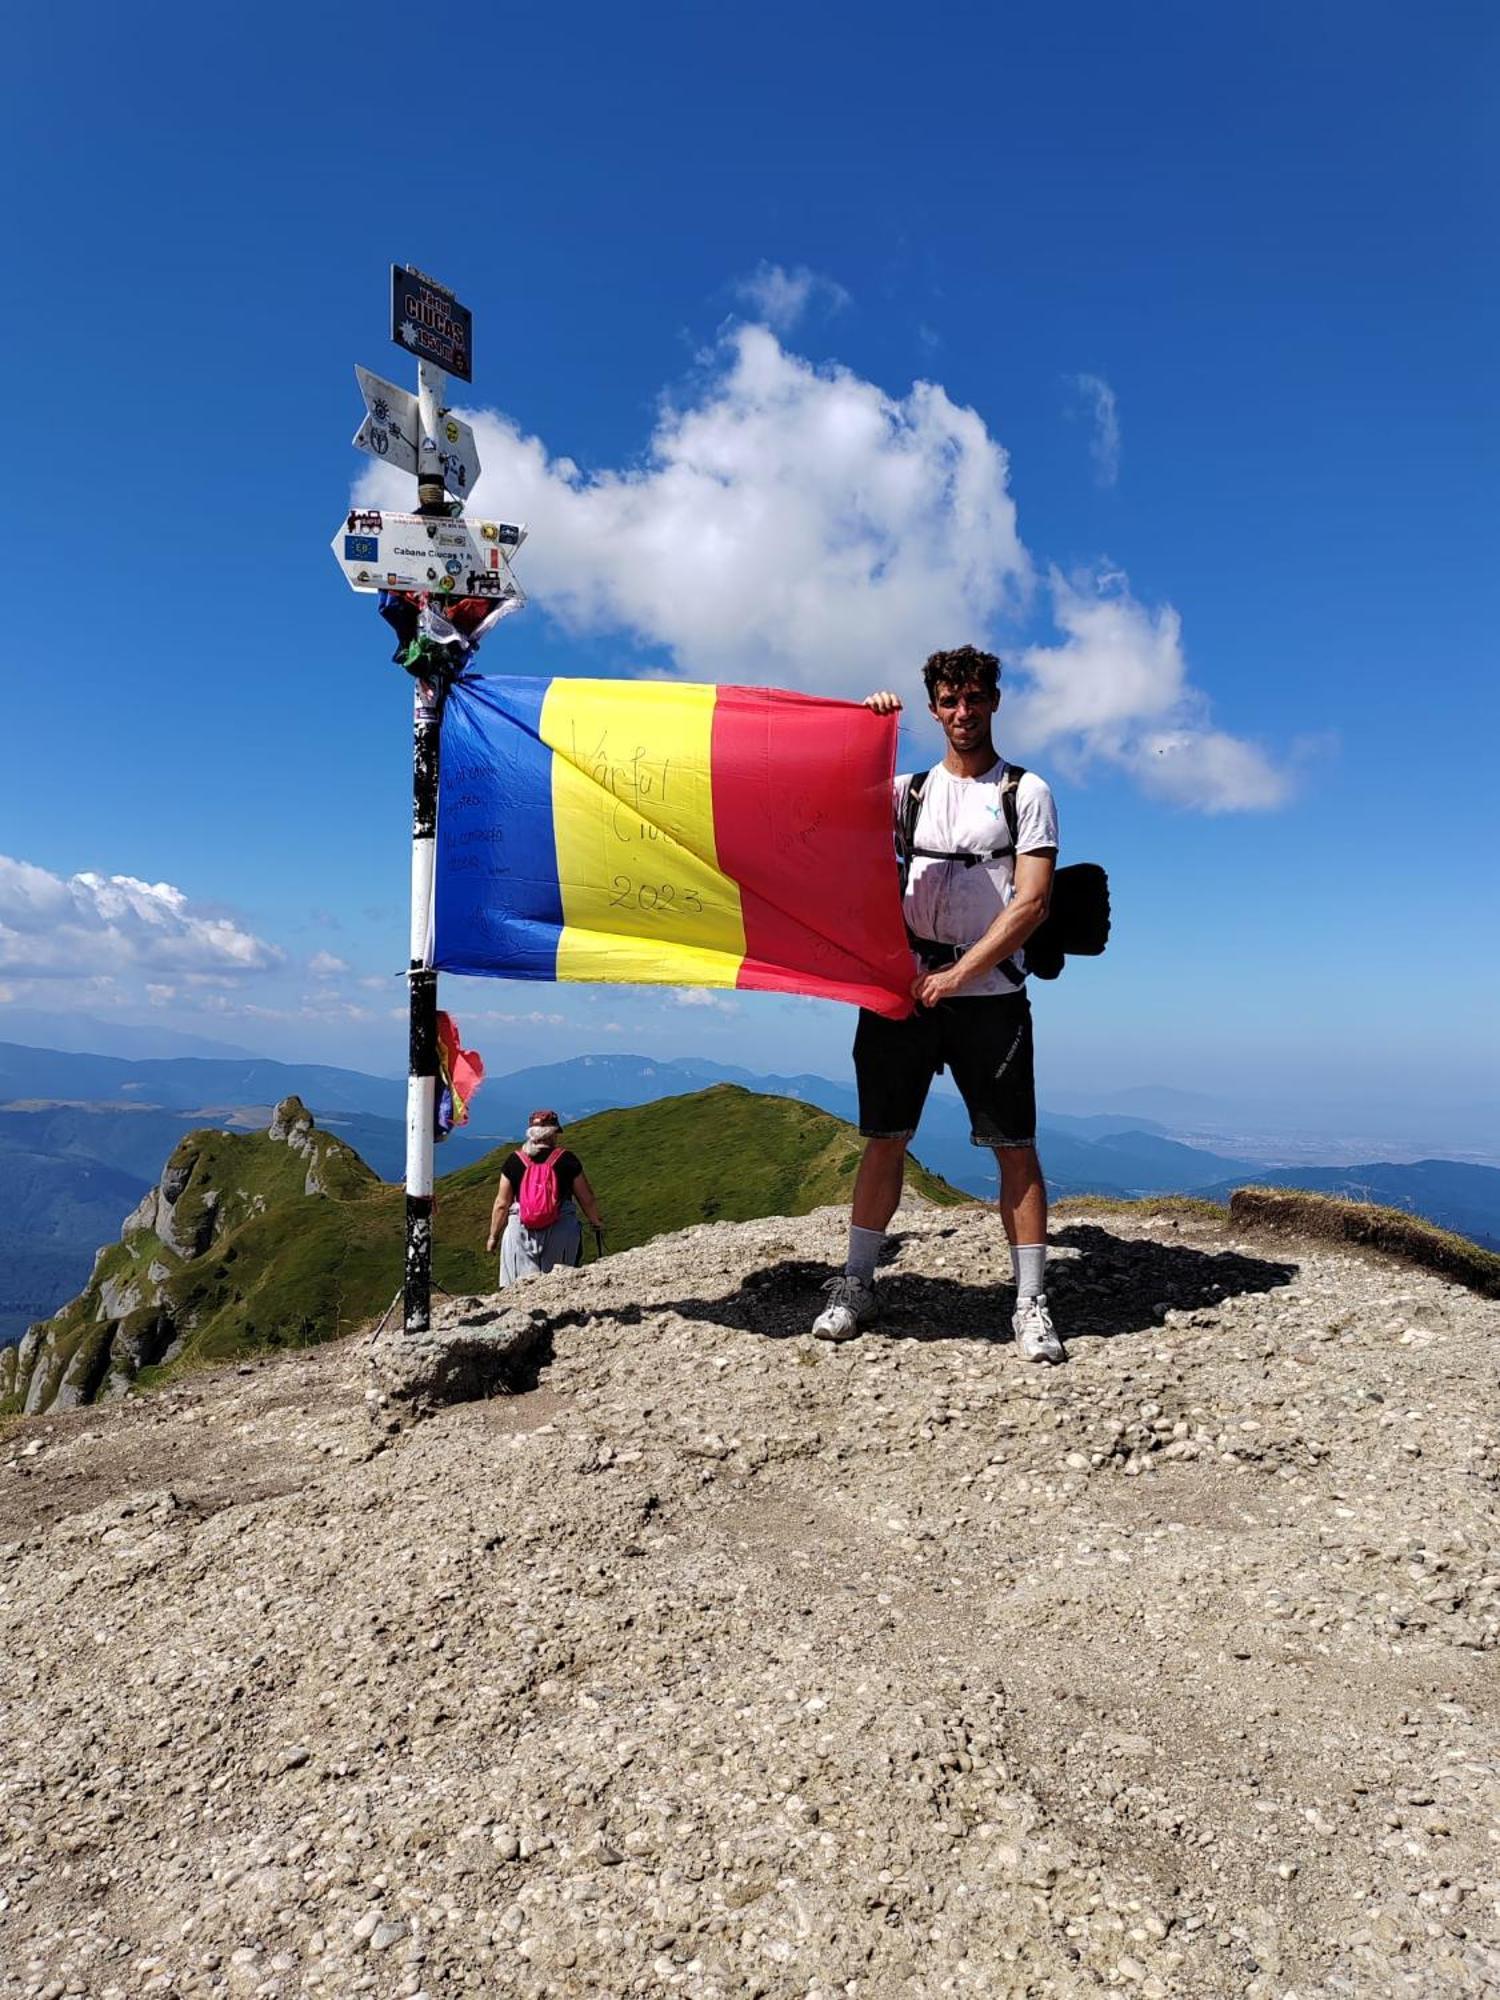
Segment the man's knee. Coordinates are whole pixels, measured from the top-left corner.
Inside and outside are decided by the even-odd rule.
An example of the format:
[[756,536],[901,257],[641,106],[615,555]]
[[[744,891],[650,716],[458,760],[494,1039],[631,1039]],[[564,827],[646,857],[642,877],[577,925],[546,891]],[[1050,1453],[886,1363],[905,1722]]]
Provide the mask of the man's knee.
[[860,1178],[865,1186],[899,1186],[906,1173],[906,1143],[911,1134],[891,1136],[880,1138],[866,1138],[864,1145],[864,1157],[860,1162]]
[[911,1133],[886,1135],[870,1136],[865,1139],[865,1156],[888,1160],[903,1160],[911,1138]]
[[910,1135],[885,1135],[866,1137],[860,1171],[867,1181],[874,1180],[880,1182],[898,1181],[904,1176],[904,1162]]
[[1008,1185],[1027,1185],[1042,1178],[1040,1159],[1034,1143],[1023,1146],[999,1146],[994,1149],[1002,1183]]

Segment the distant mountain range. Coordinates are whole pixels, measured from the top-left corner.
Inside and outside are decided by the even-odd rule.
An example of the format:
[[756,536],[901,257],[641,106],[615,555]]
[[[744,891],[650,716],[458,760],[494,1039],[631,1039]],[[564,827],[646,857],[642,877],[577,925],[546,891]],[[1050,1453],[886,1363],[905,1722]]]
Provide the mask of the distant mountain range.
[[3,1040],[36,1048],[112,1055],[133,1060],[190,1056],[253,1059],[254,1051],[164,1025],[139,1025],[83,1015],[12,1006],[3,1008]]
[[[265,1129],[275,1102],[294,1094],[384,1179],[400,1178],[404,1156],[404,1082],[328,1066],[283,1064],[237,1053],[122,1058],[0,1042],[0,1344],[50,1312],[82,1286],[97,1247],[111,1238],[185,1133],[208,1125],[239,1134]],[[1338,1193],[1407,1209],[1493,1248],[1500,1247],[1500,1169],[1451,1160],[1288,1165],[1224,1154],[1172,1137],[1174,1105],[1191,1127],[1203,1103],[1185,1092],[1131,1092],[1108,1110],[1043,1110],[1040,1137],[1048,1179],[1055,1194],[1144,1195],[1191,1192],[1221,1201],[1232,1188],[1252,1181]],[[441,1168],[465,1168],[520,1131],[529,1110],[546,1103],[570,1120],[730,1083],[814,1106],[850,1124],[858,1124],[853,1086],[812,1074],[765,1075],[699,1058],[670,1061],[606,1052],[490,1077],[475,1099],[471,1125],[453,1134],[438,1152]],[[918,1156],[934,1173],[972,1194],[994,1194],[993,1156],[970,1145],[966,1114],[955,1095],[940,1086],[932,1095],[915,1145]]]

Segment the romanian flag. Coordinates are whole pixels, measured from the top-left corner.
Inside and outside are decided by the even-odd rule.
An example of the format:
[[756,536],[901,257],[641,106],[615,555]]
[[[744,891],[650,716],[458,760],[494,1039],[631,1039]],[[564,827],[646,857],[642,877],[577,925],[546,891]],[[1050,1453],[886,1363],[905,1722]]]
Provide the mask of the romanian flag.
[[852,704],[752,688],[657,682],[510,678],[460,679],[448,695],[442,730],[434,963],[444,971],[521,979],[645,983],[773,990],[844,1000],[899,1019],[909,1013],[913,964],[903,926],[891,827],[896,721]]
[[470,1101],[485,1077],[485,1066],[479,1052],[463,1049],[458,1024],[448,1013],[439,1010],[437,1017],[439,1088],[435,1095],[435,1139],[442,1140],[450,1130],[468,1123]]

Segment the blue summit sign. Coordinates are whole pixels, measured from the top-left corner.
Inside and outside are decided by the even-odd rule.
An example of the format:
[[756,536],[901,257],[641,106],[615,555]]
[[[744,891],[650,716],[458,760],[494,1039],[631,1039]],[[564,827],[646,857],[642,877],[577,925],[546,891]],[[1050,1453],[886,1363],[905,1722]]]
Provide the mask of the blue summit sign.
[[407,352],[466,382],[472,381],[472,315],[446,288],[412,268],[392,265],[392,339]]

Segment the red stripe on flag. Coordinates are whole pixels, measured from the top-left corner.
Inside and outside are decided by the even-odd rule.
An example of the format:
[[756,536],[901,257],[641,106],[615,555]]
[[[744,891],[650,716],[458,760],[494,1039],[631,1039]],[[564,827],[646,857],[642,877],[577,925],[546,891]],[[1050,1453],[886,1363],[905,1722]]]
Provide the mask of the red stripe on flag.
[[892,793],[897,723],[854,704],[729,685],[718,690],[712,726],[714,833],[719,869],[740,887],[747,953],[737,981],[739,987],[811,994],[864,1005],[895,1019],[909,1014],[913,965],[901,917],[898,875],[892,843]]

